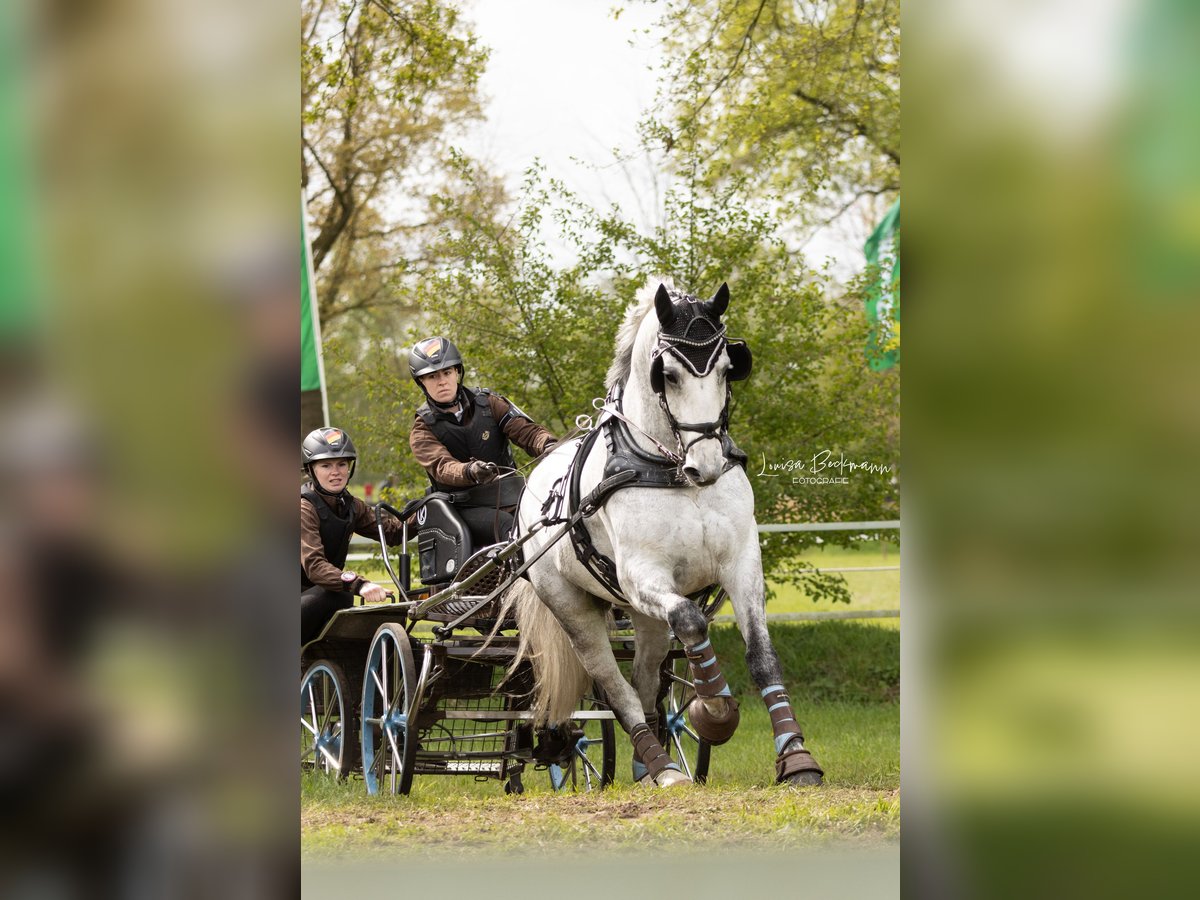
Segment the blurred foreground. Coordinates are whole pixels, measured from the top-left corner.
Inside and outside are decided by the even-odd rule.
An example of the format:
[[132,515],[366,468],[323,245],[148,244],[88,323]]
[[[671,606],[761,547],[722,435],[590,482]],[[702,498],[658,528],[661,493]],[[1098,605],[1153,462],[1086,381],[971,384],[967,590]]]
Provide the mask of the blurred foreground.
[[0,895],[8,897],[263,897],[296,893],[295,772],[290,731],[278,723],[295,680],[294,518],[280,509],[295,489],[298,251],[295,146],[297,16],[293,5],[220,2],[169,8],[146,1],[9,3],[0,15],[0,219],[4,250],[0,257],[0,412],[7,434],[0,444],[3,598],[0,602]]
[[915,897],[1191,896],[1200,823],[1200,771],[1193,753],[1200,735],[1200,618],[1197,614],[1200,409],[1194,394],[1200,379],[1200,53],[1200,5],[1188,2],[1055,2],[1032,5],[997,1],[922,7],[905,20],[906,228],[908,370],[905,375],[906,526],[903,577],[903,767],[907,806],[904,881]]

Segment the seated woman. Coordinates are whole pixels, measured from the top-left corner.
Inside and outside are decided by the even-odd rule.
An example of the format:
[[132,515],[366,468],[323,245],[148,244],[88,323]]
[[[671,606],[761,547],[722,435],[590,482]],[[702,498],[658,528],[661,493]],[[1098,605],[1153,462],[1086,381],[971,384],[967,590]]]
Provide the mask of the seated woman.
[[[301,592],[301,646],[315,639],[336,611],[352,607],[355,593],[368,602],[383,601],[387,595],[384,588],[344,569],[352,533],[378,539],[375,512],[363,501],[346,490],[355,467],[357,454],[349,435],[337,428],[323,427],[310,432],[302,444],[302,466],[310,480],[301,487],[300,530]],[[402,523],[393,516],[385,514],[384,531],[389,541],[401,542]]]
[[[453,343],[439,335],[418,342],[409,353],[410,372],[427,399],[417,411],[409,442],[415,457],[428,473],[433,490],[453,493],[497,480],[500,467],[515,468],[510,441],[534,457],[544,454],[558,439],[505,398],[483,388],[466,388],[461,384],[464,368],[462,357]],[[497,509],[493,503],[471,506],[469,500],[456,506],[478,547],[505,540],[513,522],[511,507]]]

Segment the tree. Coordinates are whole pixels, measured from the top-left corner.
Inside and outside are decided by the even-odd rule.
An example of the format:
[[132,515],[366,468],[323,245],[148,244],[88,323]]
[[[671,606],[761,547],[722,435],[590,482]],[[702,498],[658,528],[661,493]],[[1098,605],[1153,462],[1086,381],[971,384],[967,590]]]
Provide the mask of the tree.
[[[882,379],[851,357],[865,336],[865,322],[828,301],[822,277],[798,263],[778,234],[778,222],[750,203],[713,204],[677,191],[668,198],[669,223],[649,234],[640,233],[615,210],[597,212],[535,169],[529,173],[519,205],[508,222],[473,218],[452,198],[445,198],[444,215],[457,226],[446,231],[439,251],[458,263],[425,284],[419,296],[431,331],[451,334],[466,358],[469,382],[497,388],[561,436],[574,427],[576,415],[593,413],[592,399],[601,394],[620,318],[649,273],[656,273],[697,294],[711,293],[724,280],[733,285],[733,302],[727,318],[730,334],[748,340],[757,360],[755,376],[735,389],[734,436],[750,455],[759,521],[827,520],[893,517],[897,507],[891,475],[898,466],[894,380]],[[404,492],[419,492],[425,480],[407,452],[407,434],[420,396],[403,367],[376,356],[357,364],[364,395],[388,414],[352,420],[369,438],[365,443],[399,451],[387,470],[403,473]],[[797,488],[788,476],[757,476],[763,464],[805,459],[826,448],[853,461],[868,459],[890,469],[883,475],[850,478],[845,486]],[[763,546],[769,578],[800,581],[811,594],[849,599],[841,579],[822,577],[794,564],[795,551],[813,543],[809,535],[788,535]],[[570,264],[554,263],[546,243],[547,231],[568,242],[574,257]],[[461,160],[463,180],[471,180],[470,167]]]
[[[327,336],[334,335],[351,312],[372,321],[376,327],[389,328],[412,312],[411,285],[437,263],[426,247],[442,225],[430,202],[433,196],[453,190],[440,163],[461,127],[481,113],[476,89],[487,55],[467,29],[453,4],[436,0],[414,0],[406,3],[383,0],[302,0],[302,178],[309,197],[312,254],[320,316]],[[473,195],[484,210],[502,194],[498,183],[491,181]]]
[[668,0],[662,19],[667,34],[658,107],[643,125],[647,141],[663,148],[679,170],[712,186],[741,177],[756,196],[778,198],[784,215],[811,230],[834,221],[864,197],[881,197],[884,210],[899,189],[900,143],[899,90],[899,3],[895,0]]
[[[420,321],[383,333],[369,312],[349,318],[327,345],[333,378],[355,379],[355,392],[335,392],[335,412],[364,448],[363,472],[397,473],[400,499],[422,491],[427,481],[408,451],[408,431],[421,396],[409,376],[402,351],[421,333],[447,333],[465,353],[468,384],[483,384],[503,392],[562,437],[600,394],[621,316],[647,275],[660,275],[701,296],[728,280],[734,297],[727,320],[731,336],[747,339],[756,357],[755,375],[734,390],[733,435],[748,453],[760,522],[894,518],[898,511],[898,373],[871,373],[861,354],[867,337],[862,278],[840,285],[807,266],[795,249],[795,223],[817,226],[855,193],[886,195],[898,181],[898,130],[888,94],[896,43],[890,7],[880,2],[856,4],[797,5],[808,20],[781,4],[704,0],[667,6],[677,25],[667,46],[667,88],[656,119],[648,122],[643,145],[667,148],[673,177],[656,223],[639,229],[617,207],[597,211],[533,167],[517,203],[506,202],[484,170],[456,154],[448,154],[442,190],[423,206],[438,237],[422,240],[421,277],[406,281],[407,298],[421,309]],[[811,595],[848,599],[843,581],[796,565],[795,552],[814,543],[810,534],[793,534],[763,542],[768,579],[800,581]],[[884,471],[854,474],[843,484],[794,484],[790,470],[772,478],[769,464],[809,467],[824,450],[835,460],[871,463]],[[843,53],[840,70],[821,50]],[[748,34],[750,43],[740,50],[734,38]],[[872,77],[885,86],[871,99]]]

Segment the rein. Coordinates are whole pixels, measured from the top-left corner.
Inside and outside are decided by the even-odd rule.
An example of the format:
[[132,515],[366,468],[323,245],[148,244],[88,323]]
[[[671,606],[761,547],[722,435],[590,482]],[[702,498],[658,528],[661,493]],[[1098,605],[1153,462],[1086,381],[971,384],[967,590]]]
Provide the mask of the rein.
[[[664,445],[634,422],[623,414],[620,408],[620,394],[610,395],[611,400],[607,400],[597,408],[618,419],[641,434],[655,446],[665,459],[673,463],[677,466],[682,466],[687,448],[682,446],[682,440],[679,441],[681,451],[684,455],[671,450]],[[668,410],[669,419],[673,420]],[[680,437],[676,431],[677,441]]]

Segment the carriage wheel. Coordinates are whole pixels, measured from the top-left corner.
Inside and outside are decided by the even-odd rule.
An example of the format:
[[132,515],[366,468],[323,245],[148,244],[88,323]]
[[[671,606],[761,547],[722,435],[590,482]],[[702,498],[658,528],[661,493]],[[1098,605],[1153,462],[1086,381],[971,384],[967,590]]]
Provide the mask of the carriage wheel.
[[416,711],[413,707],[417,676],[409,636],[402,627],[394,623],[384,623],[377,631],[371,643],[364,675],[361,717],[362,727],[362,767],[368,793],[375,794],[382,789],[407,796],[411,788],[417,747],[416,726]]
[[301,678],[301,769],[329,773],[342,778],[349,771],[352,756],[350,749],[354,731],[349,706],[347,678],[341,667],[332,661],[322,659],[312,664]]
[[685,717],[685,711],[696,695],[691,679],[688,661],[684,657],[672,661],[664,667],[663,678],[670,679],[665,698],[665,748],[671,757],[696,784],[705,783],[709,769],[711,750],[711,745],[696,734]]
[[[587,791],[604,789],[612,784],[615,776],[616,758],[615,724],[613,719],[572,719],[570,725],[580,731],[572,749],[571,762],[566,765],[551,764],[548,769],[552,789],[558,791],[570,788],[579,789],[580,785]],[[589,710],[609,710],[608,705],[597,698],[586,698],[581,708]]]

